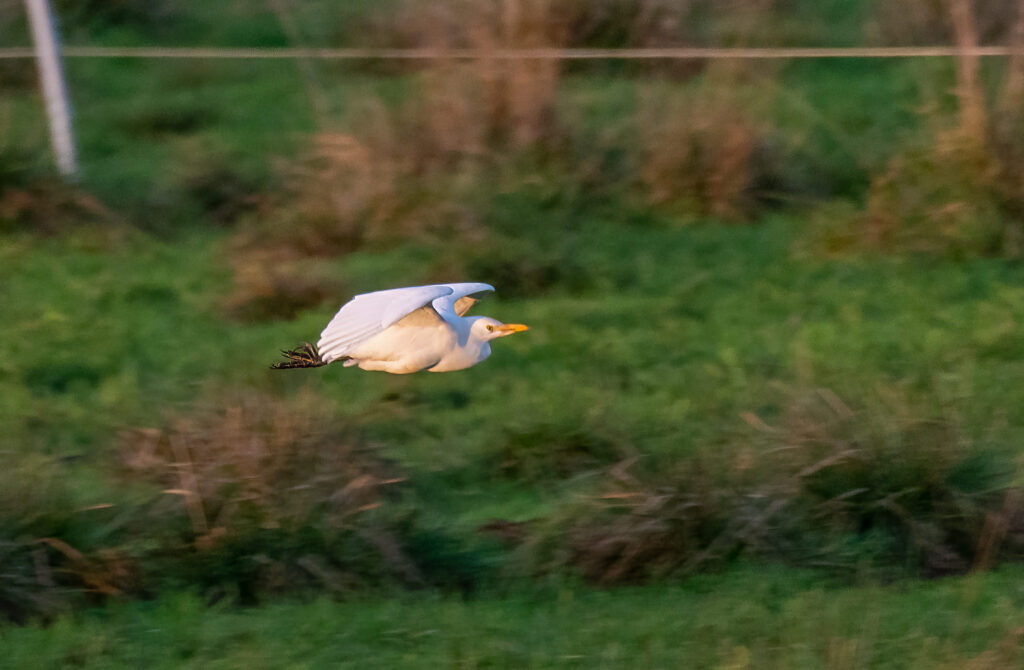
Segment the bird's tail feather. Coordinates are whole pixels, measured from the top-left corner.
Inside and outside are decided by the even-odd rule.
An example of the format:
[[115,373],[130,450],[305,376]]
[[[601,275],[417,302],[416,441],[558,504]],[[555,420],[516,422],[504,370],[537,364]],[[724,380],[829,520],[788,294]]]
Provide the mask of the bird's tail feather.
[[271,369],[315,368],[327,365],[329,362],[322,359],[315,346],[307,342],[303,346],[293,350],[282,350],[281,353],[287,360],[283,362],[278,362],[271,365]]

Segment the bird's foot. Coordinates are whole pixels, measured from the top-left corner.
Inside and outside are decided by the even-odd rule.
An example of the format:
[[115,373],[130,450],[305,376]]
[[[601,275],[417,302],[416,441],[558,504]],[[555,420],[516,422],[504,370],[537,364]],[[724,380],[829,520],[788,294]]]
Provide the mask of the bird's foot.
[[320,355],[315,346],[307,342],[303,346],[293,350],[282,350],[282,354],[287,360],[283,362],[278,362],[271,365],[271,369],[282,369],[305,368],[320,367],[328,364],[328,362],[323,360]]

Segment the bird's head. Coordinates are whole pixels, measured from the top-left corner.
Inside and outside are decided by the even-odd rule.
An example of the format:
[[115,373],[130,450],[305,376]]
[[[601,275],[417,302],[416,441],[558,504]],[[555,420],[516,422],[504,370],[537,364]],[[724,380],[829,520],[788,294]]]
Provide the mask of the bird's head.
[[471,334],[479,340],[486,341],[528,330],[528,326],[521,324],[506,324],[489,317],[478,317],[473,323],[471,327]]

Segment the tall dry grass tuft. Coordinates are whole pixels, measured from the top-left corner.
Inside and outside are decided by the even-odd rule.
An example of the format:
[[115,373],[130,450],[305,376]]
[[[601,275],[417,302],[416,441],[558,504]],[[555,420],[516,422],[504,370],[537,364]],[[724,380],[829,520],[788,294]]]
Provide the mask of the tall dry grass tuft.
[[627,46],[640,47],[678,46],[686,36],[689,18],[700,3],[693,0],[572,0],[563,3],[570,23],[569,37],[571,46],[580,47],[594,46],[613,47]]
[[[271,196],[255,217],[238,227],[226,252],[235,275],[234,289],[225,301],[226,312],[234,318],[262,320],[293,317],[297,312],[341,293],[344,287],[323,268],[318,260],[346,253],[368,244],[401,237],[405,234],[428,234],[434,226],[457,225],[461,218],[441,219],[444,207],[429,210],[417,198],[418,191],[412,183],[417,157],[404,149],[393,113],[377,100],[364,101],[359,134],[319,133],[304,157],[284,167],[284,190]],[[416,211],[419,206],[433,215],[419,219]]]
[[[931,105],[931,136],[924,141],[896,152],[883,172],[873,177],[868,190],[866,210],[846,213],[822,226],[827,246],[842,248],[851,246],[899,252],[904,251],[954,257],[988,255],[1019,257],[1024,253],[1024,183],[1019,166],[1024,156],[1024,63],[1019,54],[1009,60],[1002,86],[992,102],[981,84],[979,59],[969,51],[984,41],[986,16],[998,15],[1017,43],[1024,43],[1024,6],[959,0],[940,3],[952,35],[961,52],[956,61],[957,84],[954,93],[958,104],[956,120],[937,111],[939,104]],[[907,4],[920,9],[921,1]]]
[[697,93],[661,89],[648,92],[641,97],[638,118],[640,129],[640,179],[649,199],[656,206],[734,221],[746,219],[755,212],[757,201],[757,186],[762,178],[762,165],[758,158],[766,131],[743,103],[732,94],[733,85],[713,77]]
[[393,215],[401,175],[406,168],[396,150],[397,139],[387,110],[376,104],[371,113],[374,123],[365,129],[363,137],[339,133],[320,133],[313,138],[312,145],[302,160],[287,166],[285,170],[286,188],[280,203],[258,222],[254,230],[242,232],[238,246],[271,246],[290,249],[298,256],[309,257],[334,254],[359,248],[379,223]]
[[344,284],[332,275],[322,263],[300,256],[286,246],[278,248],[253,246],[237,249],[230,254],[229,262],[234,272],[234,287],[222,302],[223,312],[228,318],[243,322],[255,322],[293,319],[301,310],[314,308],[326,302],[335,303],[345,292]]
[[76,489],[75,476],[69,477],[68,464],[59,459],[38,454],[19,454],[8,452],[0,456],[0,543],[0,618],[22,623],[32,620],[47,621],[78,603],[97,602],[106,597],[140,593],[138,574],[129,554],[117,543],[125,512],[118,506],[106,501],[98,503],[90,494]]
[[231,588],[242,598],[255,598],[261,591],[294,589],[312,585],[339,593],[373,580],[393,578],[416,586],[424,582],[415,563],[405,555],[401,538],[382,518],[378,510],[385,502],[386,490],[400,481],[391,467],[370,453],[353,430],[335,422],[312,396],[287,404],[263,395],[241,394],[222,406],[172,418],[166,427],[131,430],[121,434],[120,449],[125,474],[135,481],[146,480],[162,488],[162,498],[146,512],[151,533],[158,548],[147,560],[167,572],[185,573],[211,589]]
[[235,273],[235,288],[226,301],[227,312],[238,318],[289,318],[302,309],[314,306],[327,296],[338,295],[343,287],[322,266],[322,260],[370,246],[382,246],[410,240],[426,243],[438,240],[479,241],[483,235],[470,199],[479,174],[462,160],[468,155],[456,152],[454,159],[444,148],[449,140],[462,147],[463,138],[440,137],[424,131],[426,121],[416,101],[394,110],[373,99],[364,101],[354,116],[352,133],[318,133],[305,157],[285,167],[285,188],[253,219],[238,228],[226,253]]
[[389,106],[376,99],[363,100],[350,114],[350,133],[319,133],[306,157],[289,169],[288,186],[275,205],[238,233],[230,255],[236,268],[236,291],[229,299],[229,308],[240,314],[265,311],[265,304],[285,303],[269,310],[288,315],[287,304],[302,308],[300,293],[316,296],[297,271],[268,272],[268,258],[300,268],[304,259],[342,254],[368,245],[393,243],[406,240],[481,243],[487,234],[478,223],[472,196],[488,171],[522,153],[542,149],[555,137],[555,97],[561,68],[557,61],[501,59],[498,52],[511,47],[546,47],[564,45],[566,27],[557,3],[546,0],[506,0],[498,4],[455,0],[433,5],[426,13],[420,5],[402,4],[394,21],[411,45],[439,49],[472,47],[495,55],[477,60],[440,59],[417,73],[414,91],[399,104]]
[[1019,169],[1024,163],[1024,5],[1020,3],[1010,40],[1018,49],[1008,61],[1004,80],[992,114],[991,141],[995,152],[1001,160],[999,182],[1004,194],[1004,202],[1011,215],[1017,218],[1018,226],[1014,229],[1015,237],[1012,241],[1014,255],[1024,254],[1024,170]]
[[[478,46],[468,39],[452,40],[452,35],[465,34],[461,29],[448,33],[449,40],[424,42],[424,25],[430,22],[448,25],[461,20],[471,32],[481,25],[479,16],[486,13],[506,14],[500,21],[508,25],[512,15],[533,16],[532,23],[544,22],[559,33],[564,46],[588,48],[655,47],[705,45],[733,46],[770,43],[770,38],[778,32],[778,23],[773,21],[782,3],[777,0],[499,0],[492,2],[473,0],[443,0],[428,5],[406,2],[395,11],[390,5],[371,17],[349,37],[359,44],[393,47],[429,46]],[[703,68],[697,61],[679,64],[658,64],[660,71],[682,65],[682,70],[692,72]],[[536,43],[520,42],[505,46],[543,46]]]
[[47,235],[56,235],[77,227],[88,225],[120,223],[119,217],[95,197],[54,177],[37,177],[26,183],[8,186],[0,183],[0,231],[9,230],[27,229]]
[[644,581],[717,568],[742,555],[761,556],[793,564],[853,572],[883,565],[903,565],[927,575],[956,573],[1024,552],[1024,506],[1013,483],[1013,464],[972,444],[954,418],[921,413],[919,407],[899,394],[888,391],[874,408],[853,409],[828,390],[791,394],[780,417],[771,424],[752,414],[745,415],[746,437],[713,457],[703,456],[662,468],[627,463],[608,469],[605,489],[550,518],[528,537],[522,551],[535,570],[574,570],[589,580],[603,584]]
[[[954,41],[956,28],[950,14],[950,7],[960,0],[904,0],[898,3],[888,2],[874,3],[865,28],[868,37],[876,42],[887,45],[924,45],[949,44]],[[983,44],[998,44],[1006,42],[1012,28],[1012,18],[1019,6],[1018,0],[976,0],[971,3],[979,42]]]
[[381,504],[381,487],[399,481],[360,444],[357,434],[331,420],[317,405],[317,399],[308,396],[292,404],[248,392],[221,407],[172,418],[167,428],[130,430],[121,435],[120,449],[126,474],[158,484],[169,498],[165,508],[178,508],[188,514],[193,542],[200,548],[209,548],[222,539],[257,528],[270,529],[295,528],[313,521],[337,528],[349,527],[360,514]]
[[469,61],[442,60],[422,72],[422,116],[427,136],[440,144],[442,151],[475,156],[489,149],[527,149],[536,147],[553,136],[555,97],[562,66],[559,60],[502,58],[500,52],[508,49],[557,48],[566,46],[569,36],[569,17],[561,3],[550,0],[502,0],[498,2],[477,2],[470,0],[451,0],[435,4],[425,17],[421,3],[405,3],[395,20],[410,37],[411,43],[421,48],[444,49],[470,48],[483,52],[485,57]]
[[[251,224],[238,232],[231,254],[238,282],[227,307],[235,315],[290,314],[317,301],[323,292],[305,280],[305,259],[340,255],[367,246],[411,242],[444,247],[437,276],[476,271],[481,251],[509,249],[509,233],[483,224],[496,179],[519,180],[508,190],[522,190],[527,182],[539,183],[538,170],[565,178],[556,198],[576,198],[590,188],[612,192],[623,183],[634,186],[635,172],[609,162],[641,164],[641,186],[656,205],[732,220],[751,218],[761,204],[759,188],[766,180],[765,131],[737,95],[727,92],[736,82],[726,77],[712,77],[695,98],[648,99],[637,122],[640,149],[591,145],[562,118],[566,108],[557,103],[564,65],[556,59],[506,58],[509,49],[558,48],[573,44],[577,27],[626,21],[637,40],[652,44],[671,40],[682,16],[697,11],[700,3],[676,5],[658,0],[587,3],[546,0],[448,0],[425,7],[421,3],[401,2],[387,20],[395,43],[440,51],[470,48],[484,54],[478,59],[439,58],[416,64],[411,89],[398,104],[364,99],[350,113],[347,133],[319,133],[306,157],[290,168],[286,191]],[[536,288],[563,281],[550,270],[567,259],[559,258],[529,268],[537,249],[501,254],[490,275],[534,275]],[[580,160],[564,158],[567,146],[575,146]],[[285,269],[268,271],[268,260]]]
[[902,151],[892,158],[885,172],[874,177],[869,188],[866,209],[861,216],[860,242],[870,248],[891,251],[919,253],[953,257],[1010,252],[1011,239],[1000,203],[997,180],[1000,167],[994,157],[978,147],[975,138],[962,132],[959,127],[938,132],[933,145]]

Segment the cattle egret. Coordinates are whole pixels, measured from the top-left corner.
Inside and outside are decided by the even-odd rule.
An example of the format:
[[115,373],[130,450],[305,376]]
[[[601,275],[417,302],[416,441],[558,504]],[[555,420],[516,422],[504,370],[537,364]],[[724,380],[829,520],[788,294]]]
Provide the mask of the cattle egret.
[[492,286],[482,283],[454,283],[392,289],[357,295],[341,308],[322,332],[316,348],[307,343],[299,349],[281,352],[289,360],[272,365],[274,369],[317,367],[340,361],[347,367],[357,366],[365,370],[377,370],[395,374],[405,374],[419,371],[444,372],[469,368],[486,359],[491,353],[490,340],[528,330],[524,324],[504,324],[492,318],[479,316],[469,317],[463,316],[476,301],[472,294],[495,290]]

